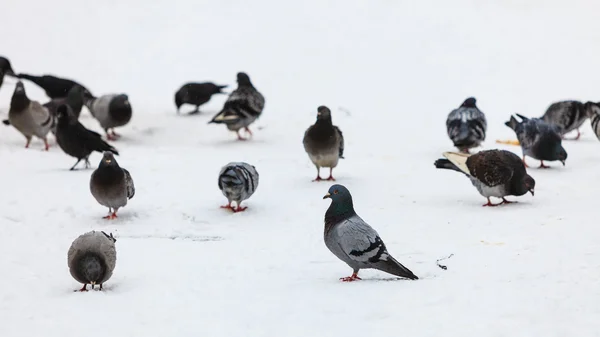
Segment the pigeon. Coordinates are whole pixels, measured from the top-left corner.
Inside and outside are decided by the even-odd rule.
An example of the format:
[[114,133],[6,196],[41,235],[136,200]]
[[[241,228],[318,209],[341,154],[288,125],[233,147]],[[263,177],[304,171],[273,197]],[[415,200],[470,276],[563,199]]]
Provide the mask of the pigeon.
[[7,58],[0,56],[0,87],[1,89],[3,82],[5,74],[6,75],[14,77],[16,77],[16,75],[12,68],[10,61]]
[[66,98],[62,98],[54,99],[42,105],[47,108],[52,116],[54,122],[51,128],[51,132],[56,135],[58,108],[62,105],[66,104],[69,105],[71,114],[75,119],[79,118],[83,105],[83,100],[86,89],[78,85],[71,87]]
[[599,141],[600,139],[600,102],[587,102],[585,103],[586,107],[586,112],[588,116],[590,119],[592,128]]
[[[507,195],[521,196],[529,192],[534,195],[535,180],[527,174],[526,169],[521,159],[513,153],[505,150],[485,150],[472,155],[462,153],[448,152],[444,152],[443,155],[446,159],[439,159],[433,164],[439,169],[448,169],[460,172],[466,174],[482,196],[486,197],[488,202],[482,206],[497,206],[501,204],[505,204],[514,203],[505,199]],[[492,197],[502,198],[502,202],[498,204],[492,204],[490,199]]]
[[[90,94],[86,94],[84,103],[94,117],[97,119],[101,126],[105,131],[108,140],[116,140],[121,136],[115,133],[114,128],[124,126],[131,120],[132,114],[132,108],[127,95],[123,94],[108,94],[97,98]],[[112,131],[109,133],[109,128]]]
[[565,150],[562,146],[562,140],[557,127],[549,124],[538,118],[532,118],[530,119],[519,114],[515,114],[523,121],[519,122],[512,115],[509,121],[504,124],[515,131],[523,152],[523,164],[528,167],[525,161],[525,156],[529,156],[533,158],[541,161],[540,168],[548,168],[549,166],[544,165],[544,160],[549,161],[559,160],[564,165],[567,158],[567,154]]
[[75,85],[79,85],[85,88],[84,86],[72,80],[68,79],[59,78],[51,75],[35,76],[27,74],[21,73],[16,76],[22,79],[26,79],[34,83],[43,89],[48,97],[51,99],[66,98],[70,89]]
[[105,216],[104,219],[112,219],[117,218],[117,212],[119,208],[126,206],[128,199],[134,198],[135,192],[135,187],[130,173],[125,169],[120,167],[114,157],[112,152],[105,151],[102,159],[98,167],[93,173],[90,180],[90,190],[95,199],[102,205],[109,208],[109,215]]
[[43,140],[45,145],[45,150],[48,151],[49,147],[47,140],[47,135],[53,123],[53,119],[48,110],[36,101],[31,101],[27,96],[23,83],[18,81],[15,88],[11,101],[8,120],[2,121],[6,125],[12,125],[22,134],[26,137],[26,143],[25,148],[29,147],[32,137],[35,136]]
[[463,102],[460,107],[451,111],[448,116],[446,121],[447,133],[454,145],[462,152],[469,153],[469,149],[479,146],[484,141],[486,136],[487,122],[484,113],[477,108],[475,97],[470,97]]
[[[247,163],[241,162],[231,162],[224,166],[220,171],[218,181],[218,185],[223,194],[228,200],[228,204],[220,208],[226,208],[236,212],[244,211],[248,207],[240,207],[241,202],[250,198],[257,189],[259,181],[259,175],[255,167]],[[231,205],[234,200],[236,204],[236,209]]]
[[245,73],[241,72],[237,74],[238,88],[232,92],[226,101],[222,110],[214,116],[209,123],[225,124],[229,130],[237,132],[238,140],[246,140],[238,133],[242,128],[251,135],[253,134],[248,127],[251,124],[260,116],[264,108],[265,102],[264,96],[256,90],[251,82],[249,76]]
[[585,110],[584,104],[578,101],[570,100],[572,101],[563,101],[554,103],[550,105],[541,119],[548,123],[557,126],[560,134],[564,139],[564,135],[574,130],[577,130],[577,135],[573,140],[578,140],[581,135],[579,128],[585,121],[588,117],[588,116]]
[[361,218],[357,215],[353,207],[352,196],[346,187],[337,184],[331,186],[323,198],[333,200],[325,213],[324,224],[324,240],[327,247],[333,254],[352,268],[353,272],[351,276],[339,279],[346,282],[360,280],[358,273],[360,269],[377,269],[396,276],[414,280],[419,279],[416,275],[390,255],[384,243],[377,232]]
[[89,156],[94,151],[100,152],[109,151],[117,155],[119,154],[117,150],[102,140],[101,135],[93,131],[86,129],[77,119],[74,115],[69,105],[63,104],[57,108],[57,121],[56,139],[59,146],[65,153],[73,157],[77,158],[77,162],[69,170],[74,170],[81,160],[85,160],[85,168],[90,168]]
[[114,270],[116,263],[116,249],[115,244],[116,240],[111,233],[107,234],[102,231],[91,231],[81,235],[74,240],[68,251],[68,267],[73,278],[84,285],[79,291],[87,291],[87,285],[91,284],[93,290],[96,284],[100,285],[98,289],[103,290],[103,284],[110,279]]
[[227,87],[227,85],[216,85],[210,82],[198,83],[191,82],[183,85],[175,94],[175,104],[177,108],[177,113],[180,113],[180,107],[184,104],[189,104],[197,106],[195,109],[188,114],[194,114],[199,112],[199,107],[209,101],[213,94],[223,94],[225,93],[221,90]]
[[335,180],[332,175],[332,171],[337,165],[339,159],[344,159],[343,155],[344,149],[344,139],[341,130],[336,126],[332,124],[331,110],[325,106],[319,106],[317,110],[317,121],[307,129],[304,135],[303,142],[304,148],[309,157],[317,169],[317,177],[312,181],[319,181],[323,179],[320,176],[320,167],[330,167],[330,175],[326,180]]

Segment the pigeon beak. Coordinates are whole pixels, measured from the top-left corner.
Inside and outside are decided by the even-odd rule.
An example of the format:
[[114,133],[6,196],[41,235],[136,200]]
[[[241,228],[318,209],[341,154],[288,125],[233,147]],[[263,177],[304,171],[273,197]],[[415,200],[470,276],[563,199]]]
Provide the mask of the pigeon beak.
[[318,112],[317,115],[320,116],[321,114],[321,112]]
[[95,281],[91,281],[90,283],[91,285],[95,285],[97,283]]
[[329,193],[327,193],[324,197],[323,195],[323,199],[325,199],[330,198],[331,194]]
[[533,197],[534,195],[534,191],[535,190],[531,189],[529,191],[532,195]]
[[565,166],[565,162],[563,159],[561,162],[563,165],[564,166]]
[[107,159],[106,158],[105,163],[109,164],[113,161],[111,159]]

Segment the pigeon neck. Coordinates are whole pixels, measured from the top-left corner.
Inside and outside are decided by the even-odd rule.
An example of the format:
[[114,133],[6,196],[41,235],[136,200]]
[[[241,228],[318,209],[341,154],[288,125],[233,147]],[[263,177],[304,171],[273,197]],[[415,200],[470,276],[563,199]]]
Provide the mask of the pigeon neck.
[[31,102],[27,96],[23,93],[17,93],[19,94],[14,94],[12,98],[11,103],[10,109],[14,111],[21,111],[25,109],[30,103]]
[[330,206],[326,212],[325,217],[325,233],[329,232],[334,226],[344,220],[345,220],[357,214],[354,211],[352,200],[345,200],[347,201],[339,202],[333,201]]
[[331,126],[332,124],[332,120],[331,116],[326,116],[328,117],[319,116],[321,117],[317,118],[316,125]]

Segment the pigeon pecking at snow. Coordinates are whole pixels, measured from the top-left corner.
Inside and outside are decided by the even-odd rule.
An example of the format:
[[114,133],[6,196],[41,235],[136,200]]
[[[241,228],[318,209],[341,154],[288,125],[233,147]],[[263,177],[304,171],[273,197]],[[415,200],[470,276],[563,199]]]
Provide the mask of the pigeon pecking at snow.
[[[220,208],[226,208],[236,212],[244,211],[247,207],[240,207],[241,202],[250,198],[257,189],[259,181],[259,175],[255,167],[249,164],[242,162],[231,162],[224,166],[220,171],[218,181],[218,185],[223,194],[228,200],[228,205],[222,206]],[[236,208],[231,205],[235,200]]]
[[14,77],[17,76],[12,68],[10,61],[5,57],[1,57],[0,55],[0,87],[1,89],[4,79],[5,75],[6,75]]
[[303,140],[303,144],[306,152],[317,169],[317,177],[312,181],[319,181],[323,179],[320,176],[320,167],[330,167],[330,175],[326,180],[335,180],[332,175],[332,170],[337,166],[339,159],[344,159],[343,155],[344,149],[344,138],[340,129],[336,126],[332,124],[331,110],[325,106],[318,106],[317,121],[306,130]]
[[577,135],[573,140],[578,140],[581,134],[579,128],[585,121],[588,117],[585,105],[578,101],[570,100],[572,101],[564,101],[553,103],[550,105],[541,119],[548,123],[557,127],[560,135],[562,136],[574,130],[577,130]]
[[376,231],[357,215],[353,207],[352,197],[347,188],[341,185],[332,185],[323,199],[331,199],[332,201],[325,215],[324,240],[327,247],[334,255],[347,264],[353,269],[353,275],[340,279],[347,282],[359,280],[358,273],[360,269],[377,269],[396,276],[415,280],[419,278],[389,254],[384,243]]
[[88,92],[86,92],[84,103],[94,117],[105,131],[108,140],[116,140],[121,136],[115,133],[114,128],[126,125],[132,119],[132,108],[128,96],[125,94],[109,94],[98,97],[95,97]]
[[183,85],[175,94],[175,104],[177,108],[177,113],[180,113],[180,107],[185,104],[195,105],[195,109],[188,114],[194,114],[199,112],[199,107],[209,101],[214,94],[224,94],[223,89],[227,87],[227,85],[219,85],[209,82],[199,83],[191,82]]
[[530,119],[519,114],[515,114],[523,121],[519,122],[512,115],[509,121],[504,124],[515,131],[523,152],[523,164],[528,167],[525,161],[525,156],[529,156],[533,158],[541,161],[540,168],[549,168],[544,165],[544,161],[559,161],[564,165],[567,158],[567,154],[565,150],[562,146],[562,139],[556,127],[547,123],[540,119],[534,118]]
[[251,124],[261,115],[264,108],[265,102],[264,96],[259,92],[255,88],[251,82],[249,76],[245,73],[241,72],[237,74],[238,88],[231,93],[224,105],[223,109],[217,114],[213,118],[209,123],[225,124],[229,130],[237,132],[238,140],[246,140],[238,133],[242,128],[251,135],[253,134],[248,127]]
[[101,291],[104,283],[110,279],[114,270],[116,263],[116,249],[115,244],[116,240],[112,234],[107,234],[104,232],[92,231],[83,234],[74,240],[68,251],[68,267],[73,278],[84,285],[79,291],[87,291],[87,285],[91,284],[93,290],[97,283]]
[[485,139],[486,135],[487,123],[484,113],[477,108],[475,98],[470,97],[463,102],[460,107],[451,111],[448,116],[446,122],[447,132],[454,145],[462,152],[469,153],[469,149],[479,146]]
[[135,187],[130,173],[125,169],[120,167],[111,152],[105,151],[98,167],[93,173],[90,180],[90,190],[97,202],[104,206],[109,208],[109,214],[103,218],[108,219],[112,219],[116,218],[118,209],[127,205],[128,199],[132,199],[135,194]]
[[68,79],[60,78],[50,75],[37,76],[21,73],[16,76],[22,79],[26,79],[34,83],[43,89],[48,97],[51,99],[66,98],[70,89],[74,86],[77,85],[85,87],[78,83],[72,80]]
[[[529,192],[534,195],[535,180],[527,174],[524,164],[518,156],[511,152],[504,150],[485,150],[472,155],[462,153],[446,152],[443,154],[446,159],[439,159],[433,164],[440,169],[448,169],[460,172],[466,174],[482,196],[486,197],[488,202],[482,206],[495,206],[506,203],[512,203],[504,198],[510,195],[517,196],[521,196]],[[502,198],[502,202],[498,204],[491,204],[490,197]]]

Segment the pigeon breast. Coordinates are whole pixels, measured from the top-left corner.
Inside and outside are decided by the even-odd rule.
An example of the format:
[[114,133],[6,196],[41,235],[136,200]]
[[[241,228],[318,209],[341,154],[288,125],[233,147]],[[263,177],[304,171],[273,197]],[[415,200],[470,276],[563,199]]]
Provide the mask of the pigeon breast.
[[92,260],[96,260],[101,264],[102,274],[100,280],[95,281],[100,284],[105,282],[110,279],[116,265],[116,251],[115,242],[103,232],[91,231],[80,236],[74,240],[67,254],[69,270],[74,279],[83,284],[88,283],[93,280],[88,280],[85,276],[84,270],[87,263]]

